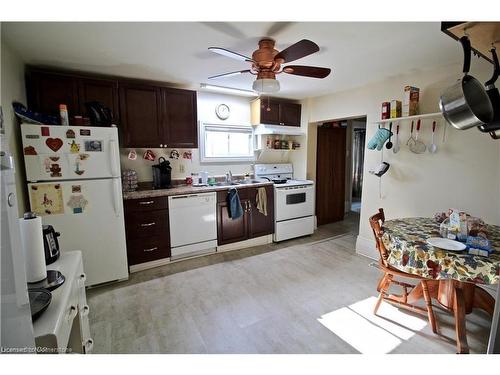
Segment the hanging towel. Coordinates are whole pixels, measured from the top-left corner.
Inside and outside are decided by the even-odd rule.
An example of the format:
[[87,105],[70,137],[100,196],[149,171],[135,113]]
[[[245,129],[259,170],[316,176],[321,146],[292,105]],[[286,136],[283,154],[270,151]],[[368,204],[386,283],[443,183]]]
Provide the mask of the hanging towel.
[[261,187],[257,189],[257,193],[256,198],[257,208],[259,212],[266,216],[268,215],[267,210],[267,194],[266,189],[265,187]]
[[228,192],[227,200],[229,217],[234,220],[242,216],[243,214],[243,210],[238,193],[236,188],[231,188]]

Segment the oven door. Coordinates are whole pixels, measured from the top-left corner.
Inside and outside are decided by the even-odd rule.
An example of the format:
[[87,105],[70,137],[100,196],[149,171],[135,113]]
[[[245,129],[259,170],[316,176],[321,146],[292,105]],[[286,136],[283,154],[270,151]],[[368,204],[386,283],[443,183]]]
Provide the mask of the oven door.
[[286,220],[314,215],[314,185],[299,185],[301,186],[279,187],[275,187],[275,203],[276,211],[275,215],[276,221]]

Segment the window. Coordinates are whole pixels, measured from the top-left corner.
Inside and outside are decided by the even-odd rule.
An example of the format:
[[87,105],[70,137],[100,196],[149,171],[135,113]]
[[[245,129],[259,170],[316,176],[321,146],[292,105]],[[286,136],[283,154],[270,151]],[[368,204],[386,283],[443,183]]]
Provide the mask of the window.
[[202,162],[217,162],[240,161],[254,161],[252,130],[252,126],[219,125],[202,123],[200,128],[200,153]]

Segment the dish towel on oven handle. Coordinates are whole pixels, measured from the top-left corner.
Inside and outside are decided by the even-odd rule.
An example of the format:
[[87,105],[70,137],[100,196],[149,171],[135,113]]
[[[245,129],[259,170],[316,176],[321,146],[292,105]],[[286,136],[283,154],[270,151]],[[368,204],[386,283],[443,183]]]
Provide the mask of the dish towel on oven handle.
[[257,189],[256,200],[257,206],[257,210],[265,216],[267,216],[268,215],[267,210],[267,194],[266,189],[265,187],[261,187]]
[[238,193],[236,188],[232,188],[230,189],[229,189],[227,198],[228,208],[229,217],[234,220],[242,216],[243,214],[243,210]]

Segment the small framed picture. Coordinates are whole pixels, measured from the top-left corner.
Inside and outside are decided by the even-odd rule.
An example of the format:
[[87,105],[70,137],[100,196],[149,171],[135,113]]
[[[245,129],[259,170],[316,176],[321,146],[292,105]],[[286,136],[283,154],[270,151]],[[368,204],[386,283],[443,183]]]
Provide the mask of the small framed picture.
[[90,141],[85,141],[84,145],[85,149],[85,151],[90,152],[102,152],[102,141],[98,140],[88,140]]

